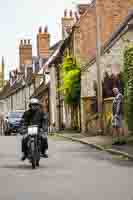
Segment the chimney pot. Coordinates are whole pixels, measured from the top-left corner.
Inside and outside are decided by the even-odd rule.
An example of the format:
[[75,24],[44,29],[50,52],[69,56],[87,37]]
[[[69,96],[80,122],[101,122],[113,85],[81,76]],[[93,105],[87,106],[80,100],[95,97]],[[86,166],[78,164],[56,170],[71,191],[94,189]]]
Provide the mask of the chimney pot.
[[43,32],[42,31],[42,27],[39,27],[39,33]]
[[71,9],[70,12],[70,17],[73,17],[73,13]]
[[45,26],[44,31],[46,33],[48,33],[48,26]]
[[67,17],[67,9],[65,9],[64,12],[64,17]]

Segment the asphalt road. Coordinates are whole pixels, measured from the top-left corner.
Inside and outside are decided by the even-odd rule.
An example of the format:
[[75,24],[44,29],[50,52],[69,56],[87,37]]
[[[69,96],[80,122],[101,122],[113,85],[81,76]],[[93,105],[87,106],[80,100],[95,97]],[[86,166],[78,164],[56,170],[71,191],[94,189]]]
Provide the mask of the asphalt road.
[[17,149],[17,142],[16,137],[0,137],[0,200],[133,200],[133,162],[120,160],[113,157],[110,154],[101,152],[84,145],[78,143],[74,143],[58,139],[50,139],[49,144],[49,159],[41,160],[41,164],[40,168],[36,170],[32,170],[30,164],[27,162],[23,163],[18,160]]

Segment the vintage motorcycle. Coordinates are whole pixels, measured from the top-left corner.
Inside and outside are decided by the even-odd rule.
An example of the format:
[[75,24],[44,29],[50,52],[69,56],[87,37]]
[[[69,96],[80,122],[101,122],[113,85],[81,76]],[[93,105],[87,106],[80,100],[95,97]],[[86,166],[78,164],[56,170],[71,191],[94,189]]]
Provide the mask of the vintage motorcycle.
[[[18,137],[19,141],[19,143],[18,147],[20,153],[21,151],[20,147],[22,142],[22,138],[25,139],[26,139],[26,157],[32,165],[32,169],[39,167],[39,165],[41,157],[43,157],[44,159],[43,155],[41,156],[42,140],[43,139],[47,138],[47,132],[45,132],[36,125],[32,125],[27,127],[26,126],[22,126],[19,131]],[[20,137],[21,135],[21,139]]]

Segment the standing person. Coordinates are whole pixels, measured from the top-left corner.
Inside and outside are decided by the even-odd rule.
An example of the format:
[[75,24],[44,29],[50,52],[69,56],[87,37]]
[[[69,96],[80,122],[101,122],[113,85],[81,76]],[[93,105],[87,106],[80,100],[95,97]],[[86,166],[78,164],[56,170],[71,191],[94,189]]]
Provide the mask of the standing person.
[[123,112],[123,97],[118,88],[113,88],[113,92],[115,97],[113,101],[112,111],[113,113],[113,118],[112,122],[113,130],[113,136],[118,136],[118,137],[122,136],[122,130],[123,132],[122,128]]

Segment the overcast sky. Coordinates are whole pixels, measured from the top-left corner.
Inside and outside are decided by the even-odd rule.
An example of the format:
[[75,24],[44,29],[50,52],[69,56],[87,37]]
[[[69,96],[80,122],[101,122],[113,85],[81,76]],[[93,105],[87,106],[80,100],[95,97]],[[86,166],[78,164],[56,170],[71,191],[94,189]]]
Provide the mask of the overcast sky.
[[0,0],[0,56],[4,56],[5,58],[6,70],[6,78],[8,75],[8,73],[12,66],[13,67],[18,66],[18,48],[19,40],[25,38],[30,38],[32,39],[33,47],[33,53],[35,56],[36,50],[36,34],[39,26],[48,24],[49,31],[51,34],[51,40],[52,44],[57,41],[61,38],[61,28],[60,26],[61,18],[63,15],[65,7],[66,8],[74,9],[75,8],[77,3],[87,3],[90,1],[88,0]]

